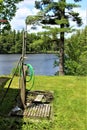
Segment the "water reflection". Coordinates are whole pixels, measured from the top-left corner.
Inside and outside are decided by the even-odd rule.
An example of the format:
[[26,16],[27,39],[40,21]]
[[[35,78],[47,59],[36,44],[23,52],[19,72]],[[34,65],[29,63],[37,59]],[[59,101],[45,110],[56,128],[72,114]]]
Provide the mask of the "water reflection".
[[[25,63],[28,63],[32,65],[35,71],[35,75],[54,75],[55,73],[58,69],[58,67],[54,68],[53,65],[54,62],[57,58],[55,54],[30,54],[26,55],[27,57],[25,61]],[[13,69],[16,65],[18,61],[21,56],[20,54],[9,54],[11,55],[3,54],[5,55],[1,54],[0,55],[0,75],[7,74],[11,73],[12,67]]]

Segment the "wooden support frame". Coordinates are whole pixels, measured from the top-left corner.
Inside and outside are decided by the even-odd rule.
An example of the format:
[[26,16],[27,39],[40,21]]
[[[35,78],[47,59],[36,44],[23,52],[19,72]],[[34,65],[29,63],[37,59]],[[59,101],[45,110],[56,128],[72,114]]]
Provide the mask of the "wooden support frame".
[[26,99],[25,100],[26,96],[26,76],[27,66],[23,65],[23,70],[22,68],[23,72],[22,75],[20,77],[19,81],[20,95],[20,107],[22,107],[24,109],[26,105],[25,101]]
[[25,97],[26,99],[26,75],[27,69],[28,69],[26,65],[24,65],[24,61],[26,53],[26,37],[27,27],[25,32],[24,30],[23,33],[23,40],[22,53],[22,57],[20,65],[21,67],[20,77],[19,82],[20,96],[20,101],[19,106],[24,109],[26,106],[25,99],[26,101]]

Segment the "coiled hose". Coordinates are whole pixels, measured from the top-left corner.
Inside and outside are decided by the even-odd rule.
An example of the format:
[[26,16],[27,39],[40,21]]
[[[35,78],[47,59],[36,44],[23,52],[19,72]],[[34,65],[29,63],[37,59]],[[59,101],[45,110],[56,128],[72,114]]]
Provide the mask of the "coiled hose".
[[31,90],[34,84],[35,77],[34,76],[34,70],[31,64],[26,64],[26,65],[28,68],[27,74],[28,73],[27,75],[30,76],[29,80],[26,80],[26,82],[28,82],[32,81],[32,85],[30,89],[28,90]]

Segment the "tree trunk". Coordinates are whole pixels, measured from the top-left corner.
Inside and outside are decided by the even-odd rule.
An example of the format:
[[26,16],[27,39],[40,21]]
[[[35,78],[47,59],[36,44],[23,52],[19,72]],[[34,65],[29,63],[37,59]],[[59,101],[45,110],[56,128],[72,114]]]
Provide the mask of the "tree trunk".
[[[65,26],[63,23],[61,25],[60,23],[60,28],[62,31],[60,33],[60,37],[59,50],[59,75],[64,75],[64,34],[65,32],[63,30]],[[65,18],[65,6],[61,8],[61,20]],[[62,1],[66,3],[66,0],[62,0]]]
[[64,75],[64,32],[61,32],[60,34],[60,38],[59,51],[59,75]]

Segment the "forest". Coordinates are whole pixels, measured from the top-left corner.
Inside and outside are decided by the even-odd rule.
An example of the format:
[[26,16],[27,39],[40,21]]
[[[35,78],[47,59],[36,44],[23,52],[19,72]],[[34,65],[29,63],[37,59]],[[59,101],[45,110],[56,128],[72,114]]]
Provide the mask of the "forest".
[[[54,53],[56,50],[57,52],[57,47],[56,43],[57,37],[54,41],[52,37],[46,32],[42,32],[44,33],[30,33],[32,34],[27,33],[26,46],[26,53],[43,53],[50,52],[50,51]],[[22,53],[23,36],[23,31],[19,32],[21,31],[17,31],[17,33],[14,29],[13,31],[9,31],[9,33],[4,33],[0,35],[0,54],[10,54],[15,53],[19,54],[17,53]]]
[[[33,33],[27,33],[26,44],[26,52],[27,54],[32,53],[58,53],[59,49],[59,47],[58,40],[59,40],[55,33],[51,34],[46,31],[45,32]],[[21,54],[22,52],[23,36],[23,30],[21,31],[12,30],[7,33],[2,33],[0,36],[0,54]],[[79,53],[78,52],[82,54],[84,51],[84,54],[86,54],[87,42],[86,31],[87,33],[87,27],[84,28],[86,29],[77,30],[75,34],[72,34],[72,36],[65,39],[65,55],[70,55],[71,57],[70,52],[73,56],[75,52]],[[75,55],[74,57],[76,58]]]

